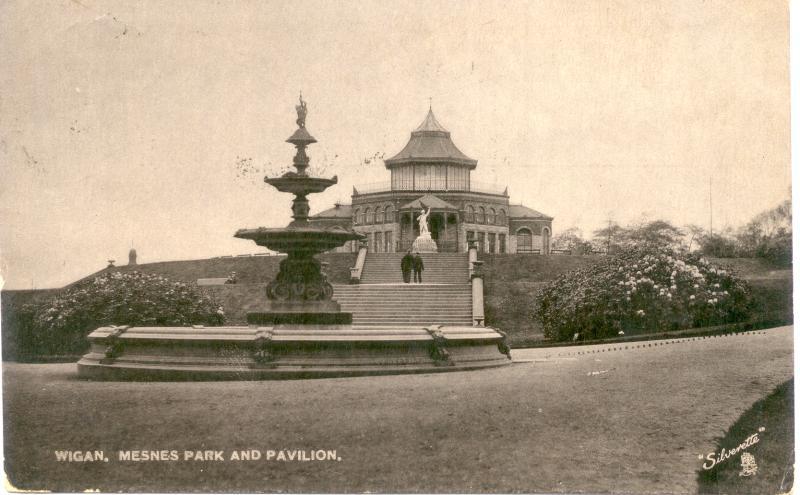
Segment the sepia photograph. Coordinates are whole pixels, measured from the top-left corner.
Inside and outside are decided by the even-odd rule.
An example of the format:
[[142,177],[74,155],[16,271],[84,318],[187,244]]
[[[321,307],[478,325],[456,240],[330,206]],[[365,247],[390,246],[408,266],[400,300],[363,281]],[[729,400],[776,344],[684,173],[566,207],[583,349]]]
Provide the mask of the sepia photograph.
[[2,355],[2,442],[5,491],[136,493],[427,493],[780,494],[793,492],[795,457],[790,22],[790,0],[410,0],[406,2],[301,0],[10,0],[0,3],[0,327]]

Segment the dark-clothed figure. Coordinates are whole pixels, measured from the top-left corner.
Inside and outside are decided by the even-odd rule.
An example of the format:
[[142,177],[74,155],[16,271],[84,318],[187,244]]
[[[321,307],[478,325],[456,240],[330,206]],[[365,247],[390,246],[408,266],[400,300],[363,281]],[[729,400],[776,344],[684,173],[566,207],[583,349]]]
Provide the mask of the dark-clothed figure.
[[424,269],[424,265],[423,260],[419,253],[415,253],[413,259],[414,281],[417,283],[422,283],[422,272]]
[[401,269],[403,277],[403,281],[406,283],[410,283],[411,274],[414,264],[414,258],[411,254],[411,252],[409,249],[403,257],[401,261]]

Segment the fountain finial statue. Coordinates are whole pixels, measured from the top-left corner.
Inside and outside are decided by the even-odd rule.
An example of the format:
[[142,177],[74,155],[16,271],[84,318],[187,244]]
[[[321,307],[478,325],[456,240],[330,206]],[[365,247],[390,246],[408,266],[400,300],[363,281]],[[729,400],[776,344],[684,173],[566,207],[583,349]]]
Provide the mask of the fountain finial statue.
[[431,234],[428,227],[428,218],[431,211],[429,206],[427,212],[425,210],[425,205],[421,205],[423,206],[420,217],[418,219],[419,224],[420,236]]
[[296,121],[297,125],[301,128],[305,128],[305,123],[307,112],[307,106],[306,102],[302,98],[302,94],[300,94],[299,100],[300,104],[296,106],[297,115],[298,117]]

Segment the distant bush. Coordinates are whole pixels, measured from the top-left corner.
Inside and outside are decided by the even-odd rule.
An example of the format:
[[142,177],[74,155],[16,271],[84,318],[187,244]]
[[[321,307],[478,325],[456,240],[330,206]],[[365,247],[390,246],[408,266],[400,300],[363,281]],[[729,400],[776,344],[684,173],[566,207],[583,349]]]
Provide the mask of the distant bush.
[[589,340],[627,334],[673,330],[738,321],[748,318],[750,313],[749,289],[745,283],[726,270],[711,265],[698,255],[679,253],[666,247],[640,246],[609,257],[592,266],[564,274],[543,289],[535,309],[536,316],[543,324],[545,337],[554,340]]
[[763,239],[756,249],[756,256],[760,257],[775,265],[788,267],[792,265],[792,234],[784,231],[782,231],[769,238]]
[[71,288],[50,299],[24,306],[20,311],[21,333],[18,344],[21,356],[64,355],[80,353],[86,349],[86,335],[99,326],[110,325],[155,326],[204,324],[209,326],[224,324],[224,312],[221,306],[195,286],[180,282],[176,282],[157,275],[138,272],[118,272],[114,271],[97,277],[80,285]]

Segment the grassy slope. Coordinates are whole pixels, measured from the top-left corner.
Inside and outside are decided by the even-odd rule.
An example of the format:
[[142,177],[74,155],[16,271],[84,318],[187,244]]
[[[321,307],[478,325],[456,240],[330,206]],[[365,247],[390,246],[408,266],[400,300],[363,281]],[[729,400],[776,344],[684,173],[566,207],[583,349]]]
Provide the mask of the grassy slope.
[[[545,256],[529,255],[493,255],[483,254],[478,257],[485,263],[485,301],[486,323],[508,333],[511,343],[543,339],[543,330],[540,324],[532,315],[538,292],[548,283],[563,273],[589,266],[602,258],[598,256],[582,256],[560,255]],[[792,321],[792,271],[788,269],[777,269],[760,259],[712,259],[715,264],[727,266],[748,281],[752,288],[756,314],[768,319],[784,322]]]
[[500,329],[509,334],[509,339],[513,345],[515,341],[538,339],[543,338],[543,329],[533,315],[534,303],[540,290],[549,282],[564,273],[577,269],[589,266],[600,258],[596,256],[578,256],[566,255],[548,256],[526,255],[497,255],[481,254],[478,259],[483,261],[485,277],[484,282],[486,324]]
[[721,462],[709,470],[699,469],[698,474],[699,492],[711,494],[739,493],[744,494],[773,494],[789,492],[792,486],[792,472],[794,443],[793,412],[793,380],[789,380],[776,388],[774,392],[754,404],[748,411],[744,413],[719,441],[714,452],[719,454],[723,448],[727,450],[733,449],[763,427],[764,431],[759,433],[759,442],[746,449],[755,459],[759,471],[754,475],[747,477],[738,475],[741,471],[741,453]]
[[[116,270],[123,271],[136,270],[149,273],[157,273],[172,279],[187,282],[195,282],[199,278],[219,278],[226,277],[232,272],[236,272],[239,283],[262,283],[273,279],[278,271],[280,262],[286,257],[282,256],[253,256],[247,257],[215,258],[198,260],[162,262],[120,267]],[[355,264],[356,253],[329,253],[318,256],[319,261],[330,263],[327,269],[328,276],[332,283],[348,283],[350,275],[349,269]]]

